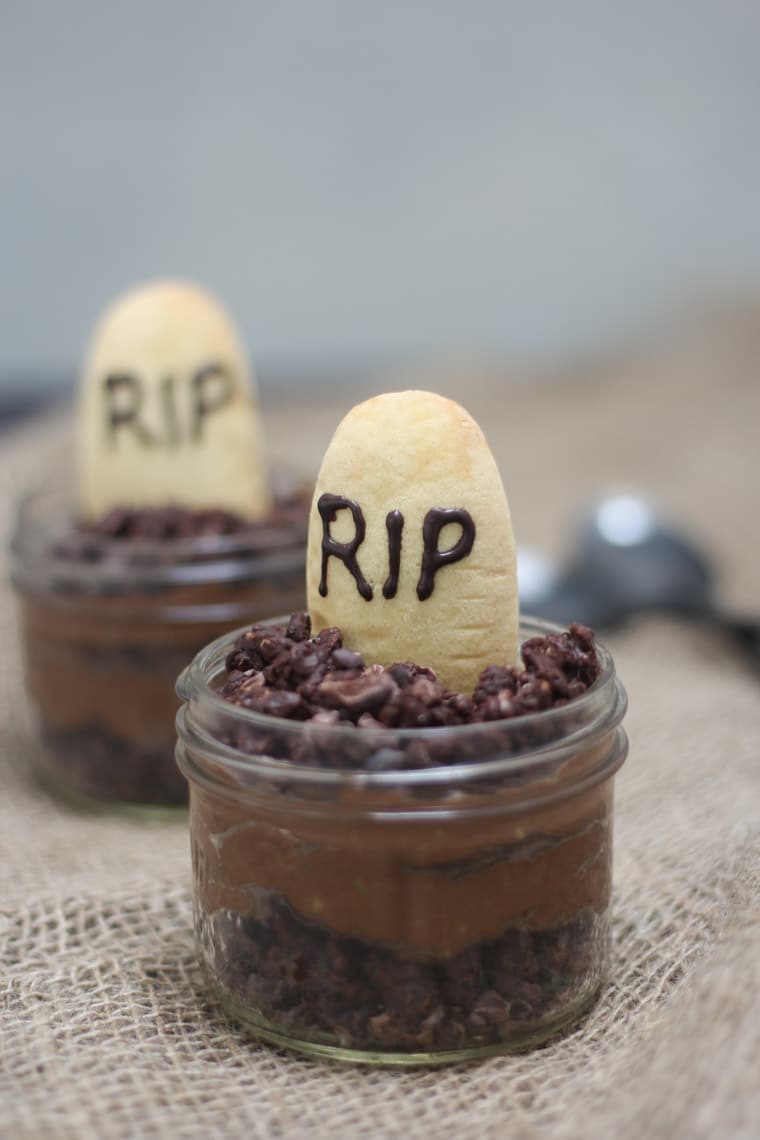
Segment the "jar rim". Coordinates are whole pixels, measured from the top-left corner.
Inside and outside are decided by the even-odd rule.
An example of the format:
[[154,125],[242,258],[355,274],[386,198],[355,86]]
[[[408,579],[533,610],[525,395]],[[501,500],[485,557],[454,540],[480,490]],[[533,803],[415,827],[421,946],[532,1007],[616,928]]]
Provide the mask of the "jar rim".
[[[177,714],[178,761],[186,776],[198,777],[198,763],[189,761],[187,748],[199,749],[223,769],[241,776],[252,775],[297,782],[305,786],[350,786],[365,789],[436,786],[463,783],[555,766],[568,756],[618,728],[627,708],[627,694],[617,677],[611,652],[597,639],[596,646],[602,668],[599,676],[586,692],[562,706],[506,719],[451,726],[358,729],[350,722],[328,725],[277,717],[242,707],[221,697],[214,686],[223,673],[224,661],[239,635],[251,627],[245,626],[214,640],[197,653],[177,679],[176,692],[183,703]],[[340,742],[347,731],[361,732],[361,742],[378,749],[402,742],[469,742],[488,737],[503,737],[506,754],[481,760],[464,760],[435,766],[374,771],[363,768],[305,766],[291,760],[253,754],[218,739],[208,725],[220,719],[238,727],[272,731],[297,738],[305,734],[315,743]],[[535,635],[566,632],[561,626],[523,614],[520,623],[520,643]],[[549,737],[549,741],[528,747],[506,747],[537,729]],[[270,618],[266,624],[287,623],[287,616]],[[624,750],[616,766],[624,761]]]

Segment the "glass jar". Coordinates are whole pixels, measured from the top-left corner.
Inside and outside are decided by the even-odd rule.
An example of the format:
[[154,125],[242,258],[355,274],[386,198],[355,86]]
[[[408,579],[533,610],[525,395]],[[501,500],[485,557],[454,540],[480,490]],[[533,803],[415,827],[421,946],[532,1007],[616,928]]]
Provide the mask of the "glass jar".
[[[371,730],[279,719],[238,707],[215,693],[239,631],[219,639],[197,655],[178,680],[178,764],[188,779],[197,943],[209,978],[227,1010],[262,1038],[303,1052],[362,1062],[399,1065],[456,1061],[525,1048],[572,1024],[591,1006],[604,979],[607,961],[611,878],[613,778],[628,750],[621,722],[627,703],[608,651],[598,646],[603,672],[587,693],[562,707],[508,720],[445,728]],[[520,640],[558,630],[544,622],[524,619]]]
[[31,493],[20,502],[12,545],[12,576],[18,598],[26,687],[36,711],[44,747],[34,752],[35,774],[53,791],[84,807],[169,807],[187,804],[187,787],[174,762],[177,673],[203,644],[234,625],[255,620],[277,608],[303,607],[307,505],[293,507],[293,520],[270,526],[259,525],[238,534],[151,541],[86,535],[76,529],[70,498],[48,487]]

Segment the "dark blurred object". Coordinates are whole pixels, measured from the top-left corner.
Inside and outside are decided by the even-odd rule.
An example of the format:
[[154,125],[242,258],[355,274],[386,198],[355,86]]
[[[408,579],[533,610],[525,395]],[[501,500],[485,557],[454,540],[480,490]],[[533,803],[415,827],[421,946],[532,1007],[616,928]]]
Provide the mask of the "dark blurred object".
[[0,393],[0,433],[4,432],[22,420],[38,412],[52,401],[51,396],[45,392],[36,392],[32,394],[17,392]]
[[665,612],[708,623],[733,637],[756,664],[760,664],[760,620],[743,618],[723,612],[713,597],[715,574],[705,554],[665,522],[648,501],[633,495],[618,495],[600,500],[579,527],[577,543],[570,557],[568,568],[561,574],[531,552],[521,558],[520,591],[523,608],[563,625],[577,620],[598,629],[613,627],[641,612]]

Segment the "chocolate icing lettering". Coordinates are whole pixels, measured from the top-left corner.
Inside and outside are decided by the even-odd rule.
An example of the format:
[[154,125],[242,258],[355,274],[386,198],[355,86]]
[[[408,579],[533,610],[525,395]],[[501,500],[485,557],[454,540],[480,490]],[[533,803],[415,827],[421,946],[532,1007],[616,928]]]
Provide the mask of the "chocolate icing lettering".
[[192,386],[194,398],[193,415],[190,434],[192,440],[200,440],[205,419],[209,414],[218,410],[231,400],[234,392],[233,377],[223,365],[213,363],[200,369],[192,378]]
[[382,590],[383,595],[387,600],[397,596],[402,540],[402,533],[404,525],[404,519],[402,513],[397,509],[388,513],[386,517],[386,527],[388,535],[389,567],[389,573]]
[[181,441],[181,435],[177,412],[174,379],[171,375],[167,375],[160,381],[160,394],[163,416],[166,426],[166,438],[164,442],[170,447],[176,447]]
[[[460,561],[470,553],[474,543],[476,530],[472,516],[464,508],[433,508],[426,514],[423,524],[423,552],[421,572],[417,587],[417,596],[421,602],[433,595],[435,575],[441,567]],[[441,530],[446,526],[453,523],[461,525],[462,533],[454,546],[444,551],[437,549]]]
[[[323,597],[327,595],[327,568],[330,555],[335,556],[345,565],[355,580],[359,594],[368,602],[373,598],[372,588],[361,572],[356,556],[356,552],[363,541],[366,533],[366,526],[363,512],[357,503],[343,496],[324,493],[319,498],[317,506],[323,524],[321,576],[318,593]],[[350,542],[344,543],[333,538],[330,532],[330,524],[336,520],[337,513],[342,510],[350,510],[355,528],[355,533]]]
[[125,373],[112,373],[107,376],[104,383],[104,392],[106,403],[106,429],[110,443],[115,446],[116,438],[119,429],[125,426],[131,427],[139,443],[147,447],[153,447],[158,441],[144,424],[139,419],[144,393],[138,377],[133,374]]
[[[127,427],[133,431],[138,443],[146,447],[160,446],[175,447],[182,443],[182,432],[178,411],[175,378],[170,374],[163,376],[158,383],[156,396],[162,425],[166,430],[163,436],[156,435],[140,418],[147,393],[146,388],[137,375],[127,372],[116,372],[108,375],[103,383],[106,406],[106,430],[110,443],[114,446],[120,429]],[[201,439],[206,418],[229,403],[233,397],[235,389],[233,376],[222,364],[210,364],[198,370],[190,380],[191,406],[189,439],[196,442]]]

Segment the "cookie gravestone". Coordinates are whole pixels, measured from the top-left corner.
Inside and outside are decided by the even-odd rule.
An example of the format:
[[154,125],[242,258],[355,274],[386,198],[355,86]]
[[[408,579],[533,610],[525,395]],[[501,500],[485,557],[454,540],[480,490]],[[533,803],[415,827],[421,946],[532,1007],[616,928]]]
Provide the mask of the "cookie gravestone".
[[345,645],[362,653],[366,662],[387,665],[408,660],[433,668],[446,686],[466,692],[473,689],[482,670],[491,663],[514,664],[517,658],[519,621],[515,551],[509,508],[497,467],[481,430],[469,414],[455,402],[426,391],[409,391],[384,394],[354,407],[338,426],[321,465],[311,508],[307,560],[307,600],[314,630],[337,625],[343,632]]
[[192,508],[221,507],[254,519],[267,513],[270,503],[254,380],[240,337],[226,311],[212,295],[192,283],[161,280],[135,289],[118,298],[104,314],[92,337],[81,382],[79,409],[79,506],[84,517],[95,518],[115,506],[132,507],[178,505]]

